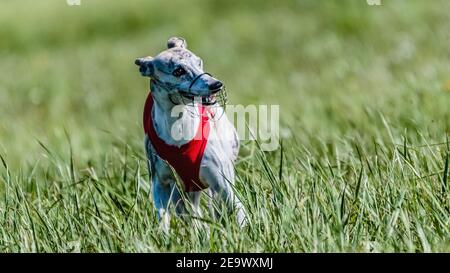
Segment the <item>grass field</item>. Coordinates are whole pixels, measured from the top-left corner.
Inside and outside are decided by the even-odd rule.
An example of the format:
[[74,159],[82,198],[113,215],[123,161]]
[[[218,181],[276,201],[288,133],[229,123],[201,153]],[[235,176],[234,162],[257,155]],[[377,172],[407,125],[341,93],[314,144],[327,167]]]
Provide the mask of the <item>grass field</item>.
[[[243,1],[232,0],[208,1],[82,0],[80,7],[68,7],[64,0],[0,1],[0,252],[362,252],[450,252],[450,186],[449,181],[450,129],[450,1],[384,0],[381,7],[368,6],[365,0]],[[163,51],[168,38],[177,35],[185,37],[191,49],[203,58],[206,69],[224,81],[232,104],[280,104],[282,148],[274,152],[261,152],[254,143],[244,141],[237,167],[236,189],[250,215],[249,225],[241,230],[231,216],[215,222],[206,215],[207,227],[192,228],[191,220],[172,219],[170,233],[165,236],[159,228],[152,204],[143,147],[142,111],[149,83],[140,76],[134,63],[134,58]]]

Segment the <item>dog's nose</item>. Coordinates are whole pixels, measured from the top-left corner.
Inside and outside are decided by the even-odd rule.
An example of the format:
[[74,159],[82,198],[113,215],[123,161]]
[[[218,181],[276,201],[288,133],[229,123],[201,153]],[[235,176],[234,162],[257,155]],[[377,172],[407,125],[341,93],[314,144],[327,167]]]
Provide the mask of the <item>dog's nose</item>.
[[135,60],[135,64],[139,66],[142,64],[142,60],[139,58]]
[[221,87],[222,89],[223,83],[221,81],[217,81],[213,83],[214,84],[209,85],[209,89],[212,91],[216,91],[216,92],[220,91]]

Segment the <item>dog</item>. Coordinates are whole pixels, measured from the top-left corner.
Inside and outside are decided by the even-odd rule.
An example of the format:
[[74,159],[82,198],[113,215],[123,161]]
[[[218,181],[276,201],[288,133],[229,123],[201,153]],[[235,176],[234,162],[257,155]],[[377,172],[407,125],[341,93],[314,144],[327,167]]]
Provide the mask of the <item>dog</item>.
[[[244,207],[233,191],[235,176],[235,170],[234,165],[238,155],[239,147],[239,139],[235,128],[224,113],[224,108],[218,102],[218,98],[224,95],[225,88],[222,82],[203,70],[203,60],[187,49],[187,44],[184,38],[173,37],[168,40],[166,49],[155,57],[148,57],[138,58],[134,61],[143,77],[150,77],[150,92],[145,103],[143,120],[145,135],[145,147],[152,186],[152,192],[154,205],[157,212],[158,219],[167,231],[170,219],[169,203],[173,204],[177,215],[186,214],[188,202],[196,216],[202,216],[199,207],[202,190],[208,189],[210,200],[218,200],[224,203],[229,211],[235,211],[238,224],[242,226],[246,224],[247,219]],[[182,182],[182,190],[177,187],[176,174]]]

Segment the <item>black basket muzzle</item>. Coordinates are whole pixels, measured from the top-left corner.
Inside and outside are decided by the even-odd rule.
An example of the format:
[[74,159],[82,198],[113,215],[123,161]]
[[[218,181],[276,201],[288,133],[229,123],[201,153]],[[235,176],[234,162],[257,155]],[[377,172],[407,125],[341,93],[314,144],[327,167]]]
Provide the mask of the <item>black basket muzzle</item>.
[[189,87],[187,92],[183,91],[178,91],[177,93],[169,95],[169,97],[172,103],[177,105],[182,104],[189,106],[194,106],[196,103],[211,107],[218,106],[225,108],[227,101],[227,95],[225,86],[223,85],[219,88],[215,90],[210,90],[211,93],[207,96],[200,96],[192,94],[192,90],[191,89],[195,82],[204,75],[213,76],[209,73],[205,72],[197,76],[191,83]]

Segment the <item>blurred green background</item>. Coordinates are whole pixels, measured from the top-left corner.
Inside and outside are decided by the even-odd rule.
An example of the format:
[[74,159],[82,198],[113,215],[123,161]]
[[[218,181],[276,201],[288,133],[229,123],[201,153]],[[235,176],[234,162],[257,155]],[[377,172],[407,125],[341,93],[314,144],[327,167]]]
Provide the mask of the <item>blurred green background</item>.
[[[424,1],[398,0],[384,0],[382,6],[370,6],[363,0],[236,1],[232,0],[202,1],[156,1],[136,0],[126,1],[82,0],[80,6],[68,6],[65,0],[15,1],[2,0],[0,12],[0,152],[11,165],[20,166],[31,164],[42,157],[43,150],[37,139],[54,151],[68,153],[68,143],[64,130],[70,135],[75,157],[80,164],[100,158],[122,141],[137,147],[142,144],[141,114],[148,87],[148,80],[141,77],[133,63],[135,57],[157,54],[164,49],[168,38],[175,35],[185,37],[191,50],[203,58],[206,68],[226,83],[231,104],[280,104],[282,135],[287,138],[293,135],[306,147],[318,139],[325,142],[357,137],[364,143],[380,138],[391,141],[404,132],[413,142],[420,132],[434,142],[442,141],[449,126],[450,78],[449,54],[450,2],[443,0]],[[382,115],[394,132],[392,137],[385,129]]]
[[[296,1],[230,0],[113,1],[101,0],[81,0],[81,6],[68,6],[65,0],[0,0],[0,212],[0,252],[55,252],[200,251],[205,252],[280,251],[325,252],[348,251],[449,251],[449,169],[450,147],[448,135],[450,124],[450,0],[381,0],[382,6],[369,6],[365,0],[300,0]],[[205,236],[204,229],[192,229],[189,224],[173,219],[171,235],[162,237],[152,205],[143,145],[142,113],[149,80],[141,77],[134,63],[136,57],[155,55],[165,49],[167,39],[172,36],[186,37],[190,49],[203,58],[206,70],[225,82],[231,104],[279,104],[283,150],[263,154],[248,143],[243,143],[237,166],[237,191],[250,214],[250,227],[243,229],[225,216],[220,223],[208,219],[211,237]]]

